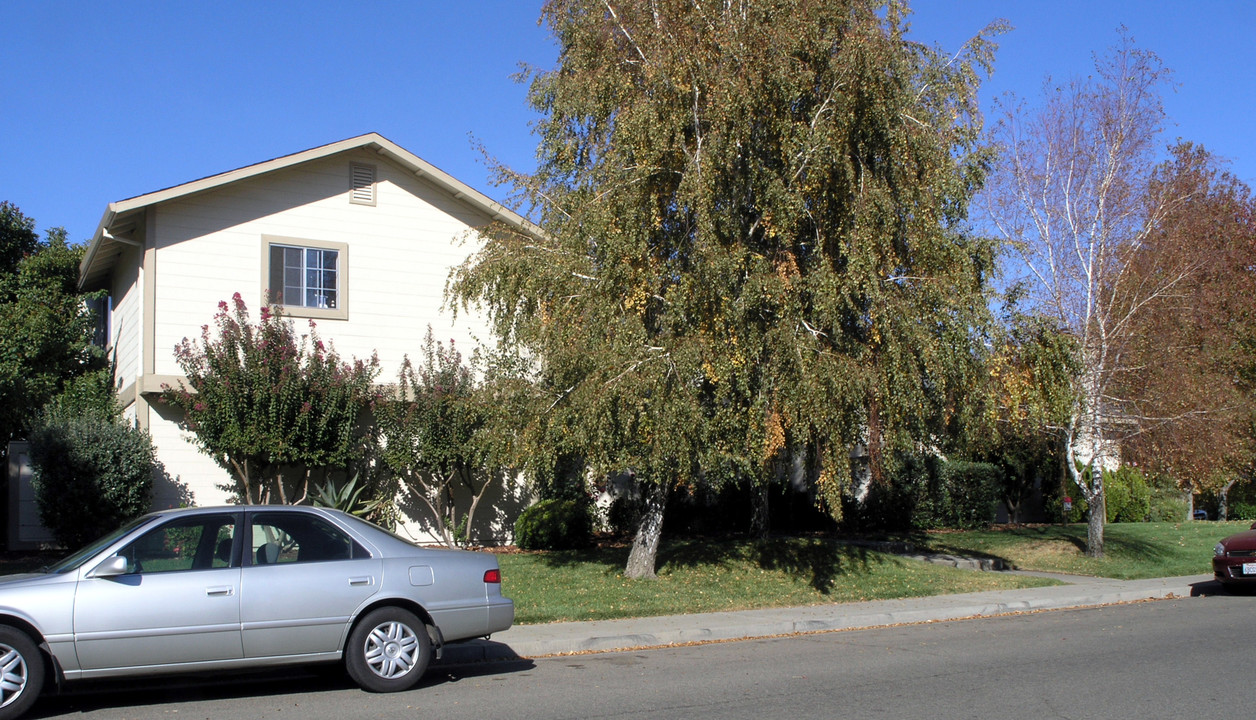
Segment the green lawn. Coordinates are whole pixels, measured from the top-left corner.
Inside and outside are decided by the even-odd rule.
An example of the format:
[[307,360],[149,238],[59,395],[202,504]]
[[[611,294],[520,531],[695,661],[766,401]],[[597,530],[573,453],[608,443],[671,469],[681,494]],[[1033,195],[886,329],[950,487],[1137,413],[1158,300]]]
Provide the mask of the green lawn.
[[504,554],[498,557],[504,574],[503,593],[515,600],[517,624],[649,616],[923,596],[1055,584],[1044,580],[996,573],[973,572],[902,559],[895,556],[824,539],[773,539],[765,542],[689,539],[667,542],[660,551],[657,581],[630,581],[622,576],[628,548],[546,553]]
[[1016,528],[985,531],[929,533],[911,538],[917,546],[937,551],[1004,559],[1018,569],[1059,572],[1124,579],[1137,579],[1211,573],[1212,550],[1216,542],[1226,536],[1249,528],[1251,522],[1189,522],[1185,523],[1123,523],[1107,525],[1105,531],[1105,557],[1097,559],[1084,556],[1086,526],[1082,524]]

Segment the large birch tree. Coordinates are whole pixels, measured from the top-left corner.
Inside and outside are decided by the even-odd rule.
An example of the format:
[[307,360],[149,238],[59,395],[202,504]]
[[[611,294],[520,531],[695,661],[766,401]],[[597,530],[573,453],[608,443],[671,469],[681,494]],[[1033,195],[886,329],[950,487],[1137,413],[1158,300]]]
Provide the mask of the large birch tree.
[[838,516],[852,483],[852,449],[867,446],[872,482],[885,482],[896,453],[933,441],[973,363],[973,328],[984,320],[989,247],[963,232],[967,207],[989,159],[980,146],[976,89],[995,48],[985,33],[953,55],[906,39],[906,3],[852,0],[549,0],[542,13],[560,49],[557,67],[532,75],[530,101],[539,114],[538,170],[530,175],[502,171],[542,230],[529,235],[498,228],[452,280],[453,297],[488,309],[501,344],[530,359],[541,395],[538,440],[583,455],[594,473],[634,473],[647,500],[625,574],[652,577],[668,492],[677,486],[734,477],[766,481],[786,457],[803,457],[821,504]]
[[1010,248],[1011,279],[1026,284],[1038,309],[1075,337],[1079,371],[1075,379],[1072,407],[1062,428],[1067,468],[1089,506],[1087,554],[1102,556],[1105,511],[1102,465],[1117,454],[1114,442],[1139,430],[1117,388],[1122,374],[1130,370],[1127,354],[1141,312],[1182,285],[1189,273],[1186,267],[1166,267],[1143,283],[1128,282],[1132,265],[1140,258],[1150,232],[1180,199],[1154,190],[1150,180],[1161,148],[1158,143],[1164,120],[1160,91],[1169,79],[1156,54],[1137,47],[1127,34],[1117,46],[1096,60],[1094,73],[1083,79],[1044,83],[1044,100],[1033,109],[1011,97],[993,133],[1004,155],[984,196],[991,220]]

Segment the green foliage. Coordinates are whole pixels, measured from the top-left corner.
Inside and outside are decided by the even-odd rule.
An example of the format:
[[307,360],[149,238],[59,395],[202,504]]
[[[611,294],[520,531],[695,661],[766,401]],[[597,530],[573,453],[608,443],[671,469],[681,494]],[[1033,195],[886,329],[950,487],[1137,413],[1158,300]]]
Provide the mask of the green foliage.
[[515,524],[515,542],[521,548],[527,550],[562,550],[586,547],[593,543],[593,520],[587,501],[554,499],[541,501],[529,507],[520,515]]
[[[1175,502],[1172,497],[1155,493],[1144,474],[1136,468],[1124,466],[1114,471],[1103,471],[1103,480],[1107,522],[1181,521],[1186,515],[1186,511],[1180,500]],[[1046,503],[1049,517],[1069,523],[1080,522],[1088,517],[1089,506],[1077,484],[1070,478],[1067,487],[1067,496],[1072,498],[1072,509],[1066,513],[1063,509],[1061,498],[1053,498]],[[1085,482],[1090,483],[1091,468],[1084,468],[1081,474]],[[1154,504],[1156,510],[1153,518],[1153,497],[1158,498]],[[1181,512],[1165,518],[1179,508]]]
[[373,382],[378,373],[378,359],[346,361],[320,339],[311,320],[308,334],[298,338],[292,325],[277,308],[263,308],[259,322],[253,326],[241,296],[237,292],[231,305],[222,301],[215,317],[216,336],[206,324],[199,342],[184,339],[175,349],[175,358],[187,379],[185,386],[164,388],[163,400],[184,411],[184,427],[195,434],[198,446],[232,474],[233,482],[228,488],[244,503],[300,503],[310,491],[310,474],[315,471],[343,470],[369,455],[374,440],[365,416],[377,395]]
[[1075,380],[1079,372],[1075,339],[1050,318],[1022,313],[1018,307],[1023,289],[1015,286],[1007,293],[1001,321],[993,330],[993,345],[986,356],[984,378],[957,408],[956,424],[961,440],[959,444],[964,456],[997,464],[1000,469],[1001,498],[1007,505],[1014,520],[1022,503],[1033,491],[1038,479],[1055,475],[1063,449],[1063,433],[1075,401]]
[[17,272],[20,261],[37,251],[39,245],[38,236],[35,230],[35,220],[26,216],[14,205],[7,201],[0,201],[0,276],[7,276]]
[[1144,522],[1149,519],[1151,512],[1151,501],[1152,491],[1143,473],[1136,468],[1124,466],[1114,471],[1105,472],[1103,481],[1108,522]]
[[[1174,488],[1168,488],[1154,487],[1150,501],[1149,522],[1180,522],[1188,516],[1188,506],[1182,492]],[[1236,519],[1233,515],[1230,519]]]
[[1001,471],[998,466],[988,463],[953,461],[908,456],[898,461],[896,474],[891,481],[872,488],[863,503],[848,502],[846,528],[857,530],[890,530],[973,529],[987,526],[994,520],[1001,484]]
[[72,415],[87,415],[105,418],[116,418],[120,410],[112,383],[113,375],[111,368],[102,368],[87,373],[69,378],[64,382],[62,391],[45,405],[45,410]]
[[969,529],[986,527],[994,520],[1002,473],[996,465],[988,463],[962,462],[954,461],[941,464],[938,476],[938,493],[933,504],[938,527]]
[[[429,327],[423,347],[422,363],[416,368],[407,357],[402,366],[393,395],[377,405],[376,414],[382,439],[381,459],[410,492],[410,497],[426,509],[437,532],[449,546],[467,542],[476,506],[500,474],[489,442],[480,444],[480,433],[492,412],[493,395],[490,388],[480,391],[470,370],[451,341],[448,347],[435,341]],[[459,494],[470,495],[470,507],[460,507]]]
[[30,433],[30,456],[34,474],[33,487],[42,522],[66,548],[77,548],[150,510],[155,453],[148,433],[100,415],[75,415],[63,412],[50,412],[41,415]]
[[78,293],[77,284],[82,247],[68,245],[64,229],[50,229],[45,240],[38,241],[34,231],[35,223],[9,202],[0,202],[0,453],[9,441],[22,435],[37,411],[78,377],[99,372],[108,365],[103,350],[91,343],[95,319],[88,302],[100,295]]
[[1229,509],[1230,520],[1249,521],[1256,520],[1256,503],[1242,502],[1236,502],[1231,505]]
[[531,444],[582,455],[596,474],[634,471],[650,498],[653,518],[670,488],[720,477],[767,482],[790,453],[814,458],[819,497],[836,516],[851,482],[850,449],[863,441],[874,450],[873,467],[938,431],[973,372],[975,328],[985,322],[987,275],[993,261],[990,245],[966,232],[966,208],[991,156],[979,143],[977,76],[989,70],[993,47],[986,33],[975,38],[957,55],[905,40],[902,3],[771,0],[746,11],[733,3],[617,2],[613,14],[598,0],[550,0],[542,13],[559,46],[559,66],[532,79],[530,101],[539,114],[538,169],[532,176],[501,171],[536,214],[540,232],[491,229],[482,250],[456,273],[451,289],[456,300],[487,307],[502,345],[533,361],[539,393],[528,428]]

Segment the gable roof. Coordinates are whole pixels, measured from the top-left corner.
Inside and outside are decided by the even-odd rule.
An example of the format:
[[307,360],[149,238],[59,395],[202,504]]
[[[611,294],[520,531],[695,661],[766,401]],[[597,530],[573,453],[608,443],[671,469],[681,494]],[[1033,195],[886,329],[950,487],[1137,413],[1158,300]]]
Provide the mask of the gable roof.
[[479,210],[495,220],[504,222],[530,234],[539,234],[539,229],[520,215],[496,202],[377,133],[370,133],[251,165],[109,204],[92,238],[80,267],[79,288],[93,286],[107,276],[123,246],[140,244],[129,237],[142,214],[150,206],[221,187],[225,185],[351,150],[370,149],[430,182],[459,200]]

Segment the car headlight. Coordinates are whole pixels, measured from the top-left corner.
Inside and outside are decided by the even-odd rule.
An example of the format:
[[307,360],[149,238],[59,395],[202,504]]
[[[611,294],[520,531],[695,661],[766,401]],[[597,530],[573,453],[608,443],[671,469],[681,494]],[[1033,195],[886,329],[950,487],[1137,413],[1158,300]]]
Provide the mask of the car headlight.
[[1214,555],[1218,557],[1224,556],[1226,551],[1225,545],[1219,541],[1214,547]]

